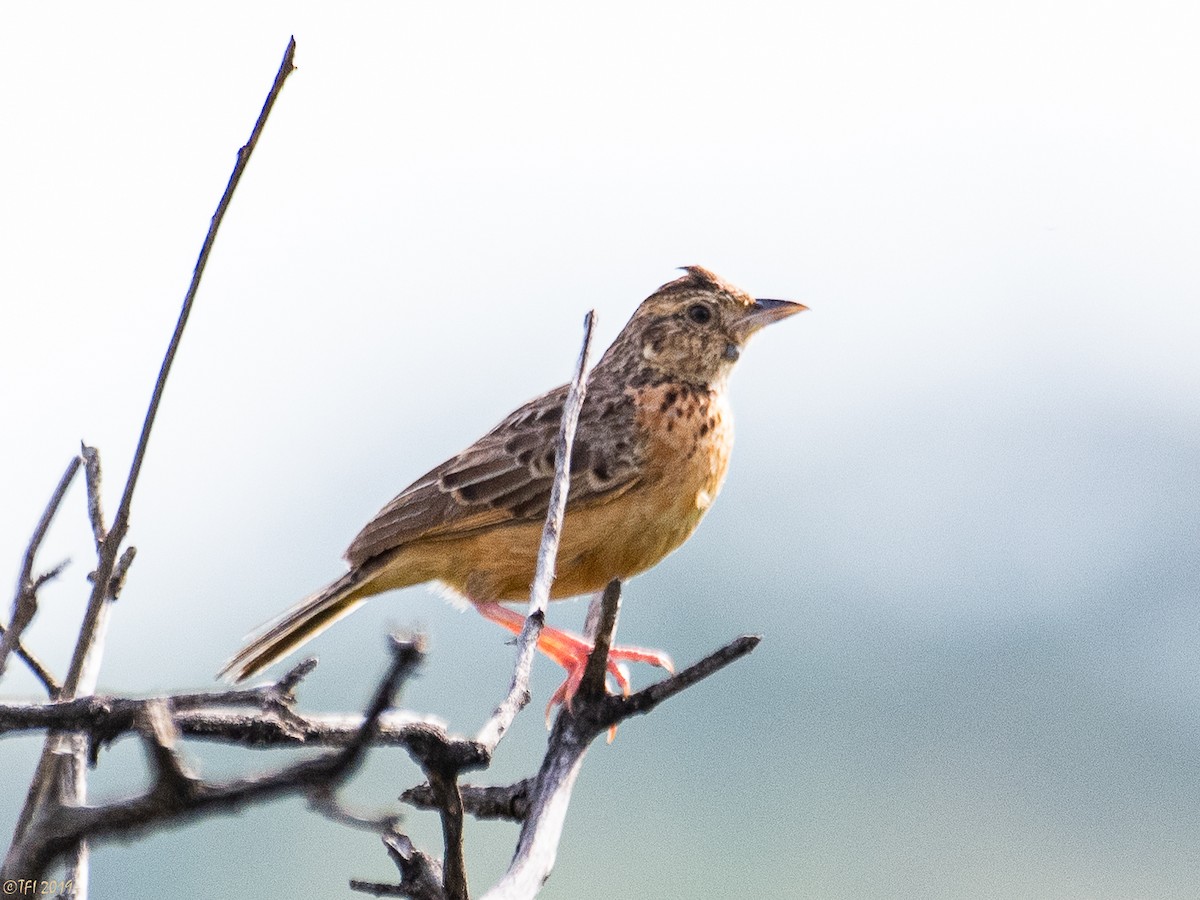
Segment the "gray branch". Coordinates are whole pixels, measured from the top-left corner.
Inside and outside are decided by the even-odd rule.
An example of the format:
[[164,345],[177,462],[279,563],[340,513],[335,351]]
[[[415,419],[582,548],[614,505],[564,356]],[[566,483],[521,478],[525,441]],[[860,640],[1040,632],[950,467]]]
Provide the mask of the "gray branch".
[[[502,786],[480,786],[468,784],[460,785],[460,791],[465,812],[480,820],[501,820],[522,822],[528,814],[531,795],[535,785],[535,778],[529,777],[513,784]],[[422,784],[407,790],[400,796],[400,800],[420,809],[436,809],[437,799],[429,784]]]
[[607,660],[618,615],[620,599],[620,582],[614,579],[604,590],[596,629],[595,644],[586,665],[584,675],[570,709],[564,708],[557,718],[546,755],[535,781],[513,859],[505,875],[484,896],[484,900],[523,900],[535,896],[552,871],[574,783],[588,747],[598,733],[574,727],[578,715],[605,693],[604,683]]
[[424,654],[419,643],[392,638],[392,665],[379,685],[353,738],[342,748],[264,775],[218,783],[205,782],[191,773],[175,749],[178,735],[166,697],[135,702],[136,727],[142,736],[154,774],[153,786],[140,796],[98,807],[53,801],[42,804],[10,852],[3,878],[39,878],[56,858],[87,839],[127,837],[191,817],[234,809],[286,794],[333,790],[354,770],[378,735],[379,721],[405,681],[415,669]]
[[[120,552],[128,529],[132,499],[166,382],[221,222],[272,108],[293,66],[295,42],[291,40],[249,139],[239,151],[232,174],[217,207],[201,249],[179,317],[159,371],[118,508],[110,530],[104,526],[100,503],[100,470],[98,453],[86,447],[83,454],[88,486],[88,506],[98,558],[89,599],[69,668],[58,695],[68,700],[94,692],[112,602],[120,589],[133,554]],[[29,873],[29,869],[12,869],[12,857],[27,843],[27,831],[35,820],[43,820],[59,803],[64,792],[68,801],[82,803],[86,794],[86,776],[81,739],[51,732],[47,739],[33,780],[17,822],[13,843],[4,867],[6,871]],[[68,863],[68,872],[76,875],[74,897],[87,897],[87,847],[78,843],[74,860]]]
[[548,511],[539,547],[527,618],[517,642],[517,658],[509,691],[496,710],[477,735],[478,742],[493,753],[519,711],[529,702],[528,684],[537,641],[544,624],[551,586],[555,575],[555,565],[569,488],[571,454],[576,427],[586,392],[585,374],[596,317],[594,310],[585,315],[582,346],[565,402],[556,443],[556,464]]
[[21,634],[37,613],[37,590],[47,582],[58,576],[67,564],[63,562],[51,570],[36,577],[33,574],[36,556],[42,542],[81,463],[81,459],[77,456],[71,459],[51,496],[27,545],[18,579],[9,625],[0,625],[0,678],[3,677],[9,654],[14,651],[26,662],[46,687],[51,697],[56,697],[59,687],[50,674],[21,644]]

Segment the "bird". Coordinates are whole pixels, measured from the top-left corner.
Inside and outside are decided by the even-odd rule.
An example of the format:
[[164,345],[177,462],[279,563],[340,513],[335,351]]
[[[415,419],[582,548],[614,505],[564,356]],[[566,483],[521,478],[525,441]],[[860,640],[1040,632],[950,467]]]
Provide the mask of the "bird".
[[[762,328],[808,308],[799,302],[755,298],[701,266],[685,266],[682,276],[665,284],[645,299],[588,375],[571,458],[568,497],[550,599],[555,600],[601,591],[613,578],[624,581],[652,567],[687,540],[711,506],[725,480],[734,434],[726,383],[750,336]],[[471,445],[408,485],[363,527],[344,554],[349,571],[263,626],[225,665],[219,675],[237,683],[250,678],[301,646],[375,594],[433,581],[466,600],[486,618],[517,634],[525,617],[502,604],[528,600],[554,475],[556,439],[569,385],[559,386],[523,404]],[[578,634],[546,626],[537,647],[566,670],[567,678],[548,704],[571,701],[593,644]],[[621,662],[649,663],[673,671],[670,657],[662,651],[614,645],[607,666],[624,692],[629,690]]]

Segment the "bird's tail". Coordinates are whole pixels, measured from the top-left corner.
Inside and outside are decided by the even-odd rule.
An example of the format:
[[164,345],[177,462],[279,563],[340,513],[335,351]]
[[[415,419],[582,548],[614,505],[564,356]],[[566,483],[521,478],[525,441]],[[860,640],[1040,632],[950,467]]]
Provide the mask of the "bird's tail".
[[218,676],[239,683],[258,673],[319,634],[339,619],[347,615],[376,591],[372,589],[371,578],[361,568],[352,571],[296,604],[275,620],[264,625],[221,669]]

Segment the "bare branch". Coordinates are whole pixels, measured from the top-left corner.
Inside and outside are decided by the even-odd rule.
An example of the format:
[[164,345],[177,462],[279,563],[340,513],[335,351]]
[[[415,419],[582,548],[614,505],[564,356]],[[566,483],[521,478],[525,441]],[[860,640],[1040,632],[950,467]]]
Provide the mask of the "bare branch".
[[32,581],[32,575],[36,554],[62,501],[69,486],[81,464],[81,457],[75,456],[68,463],[45,508],[26,549],[18,582],[18,593]]
[[[484,900],[516,900],[533,896],[552,871],[573,786],[587,749],[598,734],[630,716],[648,711],[667,699],[753,650],[760,638],[743,636],[677,674],[629,697],[619,697],[595,692],[595,679],[603,677],[601,668],[587,691],[582,687],[575,697],[571,709],[564,709],[556,720],[545,758],[533,785],[516,852],[506,875],[484,896]],[[607,655],[606,634],[611,641],[611,625],[616,619],[617,592],[611,583],[606,590],[596,646],[588,662],[588,670]]]
[[608,656],[613,640],[620,609],[621,583],[619,579],[612,579],[606,586],[600,598],[599,614],[595,623],[593,649],[588,659],[577,693],[586,696],[600,696],[606,693],[605,684]]
[[203,273],[223,219],[249,160],[287,77],[294,68],[295,40],[291,39],[258,118],[245,145],[239,149],[234,168],[213,216],[194,269],[175,329],[160,367],[121,499],[110,530],[99,542],[103,548],[83,633],[65,685],[69,694],[73,697],[92,639],[90,626],[99,614],[98,607],[108,599],[118,548],[123,541],[128,528],[131,503],[167,379],[195,299]]
[[431,787],[435,795],[442,825],[444,849],[442,888],[449,900],[469,900],[466,872],[463,837],[464,819],[463,803],[457,782],[457,774],[453,772],[441,772],[433,770],[426,773]]
[[[256,687],[145,698],[91,696],[47,704],[0,704],[0,735],[33,730],[59,730],[85,733],[92,748],[92,764],[99,749],[122,735],[137,729],[150,705],[165,702],[182,736],[258,748],[290,746],[345,747],[357,736],[364,722],[362,715],[320,714],[302,715],[294,710],[296,687],[317,663],[308,657],[277,681]],[[443,722],[396,709],[380,715],[373,743],[378,746],[414,747],[428,755],[437,744],[455,744],[446,734]],[[484,763],[473,742],[459,741],[444,757],[450,763],[467,766]]]
[[573,786],[594,733],[589,738],[571,726],[576,720],[564,710],[556,721],[547,752],[536,779],[528,813],[524,820],[513,861],[504,875],[484,896],[484,900],[525,900],[534,896],[548,877],[553,867]]
[[129,545],[124,551],[117,562],[109,582],[108,595],[110,599],[116,600],[123,589],[128,570],[136,555],[136,546]]
[[[516,715],[529,701],[528,682],[533,658],[548,604],[569,487],[571,449],[586,390],[585,376],[595,318],[594,310],[585,317],[582,346],[564,404],[556,446],[556,465],[549,506],[543,529],[525,625],[518,638],[517,656],[509,691],[473,742],[450,739],[441,731],[412,732],[406,746],[425,772],[433,802],[441,817],[445,852],[437,896],[463,900],[468,897],[463,846],[464,801],[456,779],[463,769],[487,764]],[[413,879],[429,875],[428,868],[412,869],[413,861],[421,856],[404,837],[411,853],[398,855],[388,846],[402,873],[403,883],[396,887],[363,882],[352,883],[356,889],[425,897]],[[601,663],[601,683],[607,645]]]
[[[146,707],[160,700],[167,703],[182,736],[258,749],[289,746],[346,747],[362,728],[362,715],[320,714],[301,714],[279,704],[265,689],[142,699],[92,696],[57,703],[0,705],[0,734],[52,729],[86,732],[96,749],[137,728]],[[439,742],[449,746],[444,757],[452,763],[474,768],[485,761],[472,741],[456,741],[446,736],[442,722],[403,711],[389,711],[380,716],[374,745],[426,749]],[[248,707],[245,712],[230,707]]]
[[761,635],[742,635],[698,662],[665,679],[627,697],[605,697],[604,701],[608,708],[601,716],[602,727],[613,725],[631,716],[648,713],[661,703],[753,651],[761,641]]
[[[570,479],[570,462],[575,433],[586,392],[586,381],[585,377],[596,315],[593,309],[585,315],[583,341],[573,377],[565,401],[556,444],[555,474],[538,554],[529,607],[530,617],[539,612],[544,615],[548,605],[551,586],[555,576],[555,565],[568,496]],[[536,639],[536,635],[529,637],[523,630],[519,646],[522,650]]]
[[270,113],[288,77],[294,68],[293,62],[296,44],[293,37],[289,42],[274,81],[247,142],[239,149],[233,170],[212,219],[195,266],[191,282],[187,291],[177,324],[160,369],[124,490],[112,527],[117,536],[117,543],[123,540],[128,524],[131,501],[146,451],[151,429],[155,419],[169,372],[180,343],[205,268],[219,229],[244,171],[262,133]]
[[400,816],[395,814],[369,817],[352,812],[339,801],[334,791],[323,786],[310,792],[308,801],[309,808],[336,823],[375,833],[385,833],[397,831],[400,821]]
[[312,672],[318,664],[318,657],[305,657],[284,674],[276,684],[276,688],[285,698],[294,699],[294,692],[304,678]]
[[553,867],[574,783],[588,748],[598,732],[576,727],[578,721],[572,713],[602,702],[606,694],[605,679],[608,657],[619,613],[621,586],[619,579],[613,579],[605,588],[601,600],[594,645],[588,659],[580,685],[570,708],[564,708],[556,721],[542,766],[534,782],[513,860],[504,876],[484,897],[493,900],[517,900],[534,896],[549,876]]
[[90,839],[124,837],[189,817],[236,808],[289,793],[308,793],[317,789],[331,789],[342,782],[357,765],[377,733],[379,717],[392,702],[402,683],[413,671],[423,655],[418,643],[393,639],[391,666],[375,692],[358,733],[344,748],[291,765],[266,775],[214,784],[195,779],[175,754],[173,726],[163,700],[143,708],[143,732],[155,771],[154,785],[141,796],[98,807],[50,802],[41,805],[6,860],[4,877],[39,878],[57,856]]
[[377,897],[387,897],[416,898],[422,895],[401,885],[397,884],[381,882],[372,882],[356,879],[350,879],[349,886],[351,890],[371,895]]
[[[33,572],[37,552],[81,463],[80,457],[76,456],[71,459],[53,492],[37,524],[26,548],[17,583],[9,626],[0,626],[0,678],[4,673],[10,652],[21,647],[21,634],[37,613],[37,589],[60,573],[67,563],[61,564],[50,571],[35,578]],[[19,655],[28,663],[32,658],[18,650]],[[48,680],[39,674],[49,690],[52,679]],[[34,670],[37,675],[40,664]]]
[[87,489],[87,510],[97,552],[101,550],[108,534],[108,529],[104,522],[102,507],[102,471],[98,449],[81,443],[81,455],[85,463],[85,477]]
[[449,900],[468,900],[463,832],[463,803],[457,781],[458,774],[467,765],[476,762],[467,758],[467,754],[481,749],[477,743],[450,739],[442,732],[427,732],[423,741],[411,741],[407,744],[410,754],[421,766],[435,799],[434,806],[440,814],[443,833],[444,853],[443,857],[441,890]]
[[[529,799],[536,780],[531,777],[507,786],[492,786],[460,785],[460,794],[465,812],[480,820],[504,820],[522,822],[529,811]],[[437,800],[431,787],[427,783],[409,789],[401,794],[400,800],[420,809],[437,809]]]
[[[69,699],[94,692],[112,598],[120,588],[120,579],[114,581],[120,549],[128,530],[131,502],[170,369],[178,348],[215,238],[238,183],[286,79],[293,69],[295,42],[291,39],[272,86],[248,141],[239,151],[233,171],[210,224],[176,326],[160,368],[119,505],[110,531],[104,532],[99,503],[100,470],[98,454],[84,452],[89,476],[89,510],[99,557],[84,620],[60,694]],[[61,771],[52,759],[58,741],[55,735],[49,735],[35,776],[18,820],[10,856],[25,842],[25,831],[43,806],[50,804],[59,791],[58,778]],[[75,777],[71,779],[78,800],[82,802],[86,785],[81,756],[75,751],[72,765]],[[87,883],[85,871],[80,881]],[[77,752],[81,742],[74,741]]]
[[[362,717],[333,714],[306,714],[292,713],[285,717],[249,712],[243,714],[204,710],[177,713],[176,720],[183,735],[189,738],[239,745],[256,749],[289,746],[344,747],[354,738],[362,724]],[[431,717],[421,717],[405,711],[391,711],[381,716],[373,743],[379,746],[412,747],[447,739],[442,724]]]
[[[439,724],[414,720],[410,713],[392,712],[378,716],[371,744],[404,746],[428,773],[445,769],[442,788],[435,790],[431,783],[408,790],[400,798],[419,807],[439,810],[453,866],[461,849],[461,814],[528,822],[513,863],[523,885],[548,875],[561,833],[563,818],[577,769],[590,742],[612,724],[646,711],[752,650],[759,639],[743,636],[674,676],[626,698],[595,693],[581,686],[570,712],[559,717],[539,777],[503,787],[456,786],[451,773],[488,763],[485,748],[472,741],[450,738]],[[309,745],[345,747],[362,735],[363,717],[298,714],[289,705],[295,701],[290,692],[314,664],[306,659],[275,683],[247,689],[188,694],[146,700],[90,697],[54,704],[0,707],[0,732],[22,727],[53,727],[88,733],[93,748],[134,728],[143,727],[156,708],[170,711],[172,722],[182,735],[257,746]],[[603,651],[609,623],[615,618],[616,585],[606,588],[597,653]],[[382,831],[395,825],[390,818],[354,821],[357,826]],[[329,814],[330,795],[323,806],[319,793],[312,800],[314,807]],[[465,890],[465,882],[455,881],[447,886],[445,897],[457,896],[449,890]],[[406,881],[407,896],[423,896]],[[173,740],[159,740],[161,747],[173,748]]]
[[185,766],[175,749],[179,735],[179,730],[171,718],[167,702],[161,698],[149,702],[144,706],[139,727],[154,765],[158,782],[164,789],[181,796],[189,795],[199,782]]
[[70,559],[64,559],[50,569],[41,573],[34,579],[33,583],[34,589],[39,589],[46,584],[58,578],[66,569],[70,564]]
[[[43,663],[27,649],[21,641],[12,641],[14,654],[22,660],[46,690],[51,699],[57,697],[61,690],[61,686],[55,677]],[[0,626],[0,636],[4,635],[7,630],[4,626]]]
[[[64,806],[84,805],[87,797],[87,760],[96,754],[95,745],[81,733],[51,734],[47,737],[39,764],[19,820],[17,834],[23,837],[31,808],[36,816],[58,787],[57,804]],[[93,694],[98,680],[111,610],[110,586],[114,562],[112,554],[119,545],[119,539],[108,544],[107,539],[98,549],[99,564],[92,574],[92,591],[71,664],[59,696],[68,697]],[[67,894],[68,900],[88,900],[90,878],[90,844],[87,839],[81,839],[68,846],[65,865],[67,880],[71,887]]]
[[449,900],[442,887],[442,872],[437,862],[414,847],[407,836],[400,834],[385,834],[383,840],[387,852],[402,874],[403,884],[397,885],[351,880],[350,887],[354,890],[380,896],[406,897],[415,900]]
[[566,504],[569,487],[570,459],[575,432],[586,391],[585,375],[596,316],[594,310],[585,315],[582,346],[565,402],[557,440],[555,472],[548,512],[539,548],[527,619],[517,642],[517,659],[509,692],[478,734],[476,740],[491,753],[499,743],[517,714],[529,701],[528,684],[537,640],[544,623]]

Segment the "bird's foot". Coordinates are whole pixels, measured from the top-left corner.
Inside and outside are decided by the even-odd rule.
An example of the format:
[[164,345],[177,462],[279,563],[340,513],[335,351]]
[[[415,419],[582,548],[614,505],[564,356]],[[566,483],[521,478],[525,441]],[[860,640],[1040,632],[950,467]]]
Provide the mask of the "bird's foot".
[[[539,636],[537,646],[539,650],[566,670],[567,678],[552,695],[546,707],[546,717],[548,727],[554,706],[561,703],[570,709],[572,700],[577,693],[585,671],[588,659],[594,648],[592,641],[570,632],[544,625]],[[614,646],[609,649],[606,667],[608,675],[612,676],[618,689],[626,696],[631,692],[626,663],[631,662],[645,663],[662,668],[673,674],[675,670],[670,655],[658,650],[629,646]],[[500,625],[514,634],[519,634],[523,628],[525,616],[498,603],[478,603],[474,605],[484,617]]]
[[[540,650],[566,670],[568,676],[551,697],[547,707],[547,720],[553,707],[561,702],[569,709],[581,682],[595,644],[585,638],[559,629],[544,627],[540,636],[538,646]],[[674,664],[666,653],[651,649],[628,646],[612,646],[609,650],[606,666],[608,674],[612,676],[622,694],[628,696],[631,691],[627,668],[624,663],[632,662],[645,663],[662,668],[673,674]]]

